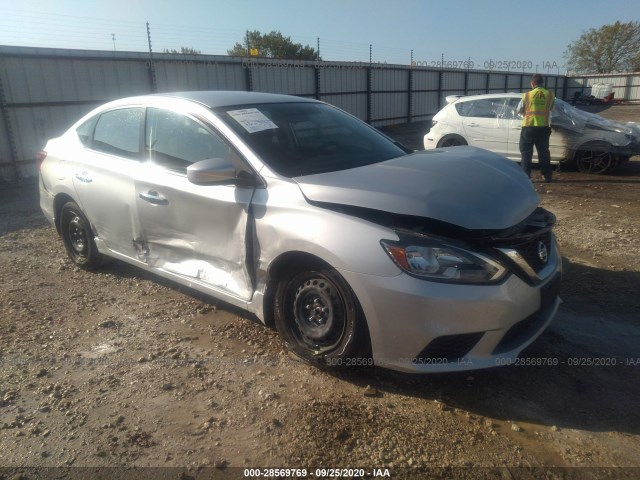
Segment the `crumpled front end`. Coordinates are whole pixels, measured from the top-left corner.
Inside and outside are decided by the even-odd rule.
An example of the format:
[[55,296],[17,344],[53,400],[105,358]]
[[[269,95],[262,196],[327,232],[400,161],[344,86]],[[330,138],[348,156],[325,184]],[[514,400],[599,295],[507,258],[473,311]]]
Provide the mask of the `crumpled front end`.
[[551,125],[561,133],[565,141],[568,152],[574,153],[587,145],[597,151],[600,144],[600,151],[613,151],[621,156],[628,156],[640,153],[638,147],[640,140],[640,126],[633,122],[622,123],[607,119],[599,115],[578,109],[561,100],[556,100],[551,117]]
[[[539,207],[532,215],[518,225],[504,230],[471,234],[462,241],[467,249],[492,258],[509,271],[499,283],[481,285],[444,283],[425,280],[402,273],[394,277],[381,277],[341,271],[354,290],[362,305],[369,327],[375,364],[406,372],[428,372],[468,370],[504,365],[514,361],[522,350],[536,339],[550,323],[560,303],[558,294],[561,277],[561,258],[552,229],[556,217]],[[416,225],[415,232],[419,235],[429,235]]]

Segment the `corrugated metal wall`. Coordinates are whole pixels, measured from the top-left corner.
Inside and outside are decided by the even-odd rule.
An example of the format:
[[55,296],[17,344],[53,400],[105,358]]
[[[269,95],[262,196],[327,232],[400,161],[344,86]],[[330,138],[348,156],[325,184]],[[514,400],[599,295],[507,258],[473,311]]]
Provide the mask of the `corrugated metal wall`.
[[[225,56],[154,54],[152,63],[147,53],[68,50],[0,46],[0,81],[3,116],[0,120],[0,181],[10,181],[34,175],[34,158],[47,140],[60,134],[79,118],[98,104],[120,97],[157,92],[196,90],[249,90],[291,94],[316,98],[344,109],[355,116],[376,126],[428,120],[445,104],[445,97],[454,94],[464,95],[516,91],[528,88],[530,74],[479,71],[443,70],[397,65],[332,62],[250,60]],[[565,77],[548,76],[547,83],[559,96],[563,95]]]
[[368,85],[368,80],[367,71],[362,68],[349,68],[349,64],[318,64],[326,66],[318,69],[318,81],[320,88],[320,94],[318,98],[350,113],[363,121],[367,121],[368,103],[368,97],[367,93]]

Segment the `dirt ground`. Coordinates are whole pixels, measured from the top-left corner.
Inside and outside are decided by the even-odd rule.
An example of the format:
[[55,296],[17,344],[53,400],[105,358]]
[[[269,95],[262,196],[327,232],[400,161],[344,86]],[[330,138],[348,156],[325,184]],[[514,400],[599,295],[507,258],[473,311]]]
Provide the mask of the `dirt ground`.
[[[387,471],[392,478],[640,478],[640,158],[636,157],[612,175],[591,176],[572,171],[555,173],[554,184],[535,183],[542,205],[555,213],[564,263],[563,305],[551,326],[522,356],[525,364],[464,373],[415,376],[375,368],[331,374],[298,362],[285,352],[276,333],[241,312],[202,295],[115,261],[96,273],[77,269],[67,260],[61,240],[39,212],[36,186],[0,190],[0,467],[0,480],[44,478],[124,478],[133,471],[121,467],[164,467],[159,470],[134,470],[133,478],[234,478],[259,477],[243,469],[272,467],[305,469],[308,478],[360,472],[330,472],[315,469],[362,468],[367,475]],[[419,148],[425,124],[388,128],[389,134]],[[614,106],[598,112],[609,118],[640,121],[640,106]],[[292,479],[306,476],[300,471],[289,472]],[[266,471],[273,478],[287,472]]]

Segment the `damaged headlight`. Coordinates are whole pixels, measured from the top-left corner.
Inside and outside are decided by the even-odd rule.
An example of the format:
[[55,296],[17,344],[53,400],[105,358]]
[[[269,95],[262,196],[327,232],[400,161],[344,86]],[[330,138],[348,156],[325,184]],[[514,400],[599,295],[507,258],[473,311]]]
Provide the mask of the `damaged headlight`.
[[484,255],[476,253],[432,239],[415,238],[407,237],[398,241],[382,240],[381,244],[393,261],[404,271],[412,276],[440,282],[461,283],[471,284],[494,283],[502,279],[506,273],[506,269],[496,261]]

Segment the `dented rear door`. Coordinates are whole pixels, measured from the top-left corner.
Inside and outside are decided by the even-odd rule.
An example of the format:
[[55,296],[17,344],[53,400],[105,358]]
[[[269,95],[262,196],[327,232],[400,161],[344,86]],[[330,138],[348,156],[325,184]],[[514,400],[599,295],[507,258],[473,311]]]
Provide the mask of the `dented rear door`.
[[186,167],[192,163],[209,158],[229,158],[232,150],[215,131],[196,118],[160,109],[148,108],[145,137],[146,148],[151,165],[146,176],[136,180],[136,195],[142,234],[137,240],[138,257],[153,268],[164,271],[244,300],[250,299],[252,294],[251,282],[247,267],[247,231],[249,208],[254,188],[229,185],[205,186],[192,184],[186,177]]

